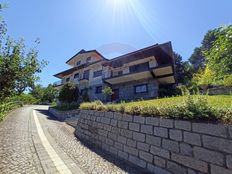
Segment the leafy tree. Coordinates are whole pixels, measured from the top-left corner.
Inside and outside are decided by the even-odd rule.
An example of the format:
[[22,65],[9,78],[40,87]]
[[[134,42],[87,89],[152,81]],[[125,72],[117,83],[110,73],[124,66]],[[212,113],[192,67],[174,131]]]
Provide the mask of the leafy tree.
[[215,83],[215,72],[211,70],[207,65],[204,70],[200,70],[198,73],[194,74],[193,81],[192,79],[193,83],[194,84],[195,84],[200,87],[204,89],[207,89],[209,85],[214,85]]
[[42,99],[44,95],[44,87],[43,89],[42,85],[38,84],[39,85],[35,85],[30,91],[30,93],[33,97],[37,99],[37,101],[41,102]]
[[114,94],[113,93],[112,88],[110,87],[105,87],[102,91],[103,94],[107,96]]
[[191,65],[190,65],[188,61],[184,61],[182,60],[182,56],[175,52],[174,53],[175,62],[176,68],[175,66],[176,71],[177,79],[176,79],[178,83],[180,83],[184,85],[188,85],[191,82],[193,69]]
[[227,75],[228,75],[232,74],[232,25],[228,25],[230,26],[221,27],[216,30],[216,39],[212,46],[209,50],[205,50],[204,53],[208,64],[210,69],[214,70],[216,73],[217,80],[221,80]]
[[66,83],[68,84],[63,85],[60,92],[58,97],[59,101],[66,103],[77,102],[79,98],[79,90],[77,86],[71,83]]
[[189,62],[193,65],[195,74],[199,69],[204,69],[204,68],[206,64],[206,59],[204,53],[204,51],[210,50],[212,48],[213,44],[216,39],[217,28],[213,30],[209,30],[205,35],[201,43],[201,46],[195,48],[193,53],[189,59]]
[[[16,93],[20,94],[28,88],[32,88],[34,86],[34,82],[38,80],[37,73],[41,72],[42,68],[46,65],[46,61],[38,61],[38,52],[37,47],[28,50],[25,45],[22,39],[17,41],[7,36],[6,31],[6,27],[5,23],[1,18],[0,23],[0,75],[1,73],[0,80],[0,99],[3,99]],[[39,44],[36,42],[36,46]]]
[[42,100],[42,101],[46,102],[44,101],[49,101],[47,102],[51,103],[57,98],[59,94],[58,90],[54,88],[52,84],[50,84],[45,88],[44,93]]

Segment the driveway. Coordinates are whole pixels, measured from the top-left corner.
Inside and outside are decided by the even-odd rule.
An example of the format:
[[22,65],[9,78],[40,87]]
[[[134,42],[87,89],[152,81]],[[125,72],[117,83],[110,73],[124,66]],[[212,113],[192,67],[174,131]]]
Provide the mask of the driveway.
[[33,106],[27,106],[17,109],[10,113],[4,121],[0,123],[0,174],[18,173],[22,174],[23,173],[27,174],[32,173],[62,173],[66,174],[73,173],[79,174],[86,173],[132,173],[142,173],[139,170],[117,159],[115,159],[110,155],[105,153],[93,146],[84,144],[75,137],[74,132],[75,129],[67,124],[56,120],[48,113],[48,106],[35,105]]

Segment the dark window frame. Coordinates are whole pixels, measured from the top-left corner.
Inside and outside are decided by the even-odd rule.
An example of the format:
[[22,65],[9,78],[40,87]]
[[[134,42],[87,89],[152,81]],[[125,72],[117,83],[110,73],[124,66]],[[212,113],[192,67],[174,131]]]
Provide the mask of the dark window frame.
[[[134,88],[134,94],[137,94],[148,93],[148,84],[138,84],[140,85],[135,85]],[[146,86],[146,91],[138,92],[136,90],[137,87],[141,87],[142,86]]]
[[86,59],[86,63],[92,62],[91,61],[91,57],[87,57]]
[[[102,88],[103,90],[102,86],[96,86],[95,91],[96,94],[101,94],[102,92]],[[99,89],[100,89],[100,90],[99,91]]]
[[81,64],[81,60],[76,62],[76,66],[82,65]]
[[68,82],[70,81],[70,77],[67,77],[65,81]]
[[98,70],[98,71],[93,72],[93,77],[96,78],[94,77],[98,77],[102,76],[102,70]]
[[[75,75],[74,73],[74,79],[79,79],[80,77],[80,73],[76,73]],[[78,74],[78,78],[77,76]]]

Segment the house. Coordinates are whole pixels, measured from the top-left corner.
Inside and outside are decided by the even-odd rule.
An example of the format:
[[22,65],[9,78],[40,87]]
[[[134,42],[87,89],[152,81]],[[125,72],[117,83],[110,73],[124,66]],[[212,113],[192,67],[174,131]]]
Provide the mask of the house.
[[158,96],[159,85],[168,85],[176,83],[175,76],[175,70],[172,46],[170,42],[162,44],[156,44],[121,56],[108,60],[96,50],[90,50],[88,51],[82,50],[75,55],[66,62],[66,63],[72,67],[69,69],[54,75],[56,77],[61,79],[59,83],[54,83],[55,87],[59,88],[64,84],[70,82],[77,84],[82,94],[87,94],[91,100],[100,100],[105,101],[110,99],[102,94],[102,89],[107,86],[111,87],[114,93],[110,98],[111,101],[118,101],[125,100],[123,101],[154,98]]

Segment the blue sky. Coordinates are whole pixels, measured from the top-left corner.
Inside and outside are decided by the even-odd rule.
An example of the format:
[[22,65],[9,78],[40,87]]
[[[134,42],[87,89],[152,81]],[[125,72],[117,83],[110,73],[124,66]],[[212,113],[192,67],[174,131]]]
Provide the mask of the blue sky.
[[213,0],[67,0],[36,0],[10,0],[1,2],[7,2],[9,8],[5,9],[2,14],[8,25],[8,34],[16,38],[24,38],[28,47],[33,47],[35,39],[40,37],[39,54],[40,59],[44,59],[50,62],[40,75],[41,79],[41,83],[45,86],[48,84],[58,80],[52,75],[68,68],[65,62],[81,49],[89,50],[90,49],[96,49],[106,57],[109,58],[152,45],[158,43],[162,43],[167,41],[171,41],[175,51],[182,55],[183,59],[188,59],[196,46],[199,46],[204,34],[210,29],[223,25],[232,23],[232,0],[223,0],[219,1]]

